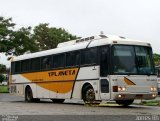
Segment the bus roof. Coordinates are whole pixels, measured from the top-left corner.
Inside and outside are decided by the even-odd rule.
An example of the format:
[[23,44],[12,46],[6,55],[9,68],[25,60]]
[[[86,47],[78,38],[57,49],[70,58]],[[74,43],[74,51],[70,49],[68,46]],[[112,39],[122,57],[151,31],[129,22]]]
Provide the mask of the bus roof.
[[26,54],[20,56],[14,57],[12,61],[16,61],[28,59],[33,58],[45,56],[53,54],[56,54],[66,52],[77,50],[83,49],[88,47],[88,48],[97,46],[113,44],[117,44],[130,45],[134,45],[147,46],[151,46],[149,45],[151,44],[147,43],[137,40],[129,39],[124,37],[118,36],[106,35],[108,36],[104,35],[100,35],[96,36],[93,36],[85,38],[74,40],[72,40],[67,42],[59,43],[57,47],[57,48],[52,49],[38,52],[34,53]]

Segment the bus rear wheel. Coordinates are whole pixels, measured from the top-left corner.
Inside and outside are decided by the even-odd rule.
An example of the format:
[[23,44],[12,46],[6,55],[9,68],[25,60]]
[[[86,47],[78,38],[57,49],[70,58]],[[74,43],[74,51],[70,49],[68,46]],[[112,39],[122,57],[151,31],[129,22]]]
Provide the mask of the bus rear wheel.
[[62,103],[66,100],[64,99],[52,99],[51,98],[52,102],[57,103]]
[[29,87],[27,87],[25,93],[25,101],[28,102],[39,102],[41,100],[37,98],[33,98],[33,94],[31,88]]
[[134,100],[117,100],[116,103],[120,105],[125,106],[125,107],[131,105],[132,104]]
[[28,102],[32,102],[33,100],[33,95],[32,91],[30,87],[27,87],[25,93],[25,101]]

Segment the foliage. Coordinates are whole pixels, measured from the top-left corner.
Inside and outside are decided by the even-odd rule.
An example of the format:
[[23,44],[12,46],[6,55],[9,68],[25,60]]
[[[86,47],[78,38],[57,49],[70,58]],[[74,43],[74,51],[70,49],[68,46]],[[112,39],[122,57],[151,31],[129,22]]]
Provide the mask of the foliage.
[[160,54],[156,54],[156,52],[153,56],[154,60],[156,66],[160,65]]
[[1,64],[0,65],[0,74],[5,73],[6,73],[6,66]]
[[27,52],[33,52],[38,51],[38,50],[33,40],[32,41],[32,36],[30,30],[31,32],[31,27],[25,28],[23,27],[18,30],[14,30],[14,28],[16,24],[12,22],[12,18],[5,19],[4,17],[0,17],[0,52],[5,52],[7,56],[8,55],[11,54],[18,55],[23,54]]
[[0,52],[7,52],[11,50],[12,48],[12,46],[10,42],[12,38],[14,38],[12,34],[13,34],[13,30],[15,25],[16,24],[12,22],[12,18],[5,19],[5,18],[0,16]]
[[2,74],[0,74],[0,82],[2,82],[5,78],[6,77]]
[[56,48],[58,44],[59,43],[71,40],[76,39],[76,36],[74,36],[68,33],[65,29],[61,28],[49,27],[49,24],[45,24],[47,23],[43,24],[39,24],[39,25],[35,27],[33,31],[34,31],[33,38],[36,42],[38,44],[39,50],[46,50]]
[[[20,55],[26,53],[35,52],[43,50],[51,49],[57,47],[57,44],[61,42],[70,41],[68,40],[76,39],[76,36],[71,35],[71,34],[64,29],[62,28],[49,27],[49,24],[43,23],[45,24],[40,24],[37,26],[33,28],[29,27],[23,27],[17,30],[14,29],[16,24],[12,22],[12,18],[8,18],[8,19],[5,18],[0,16],[0,52],[5,52],[7,56],[8,55],[11,54],[16,55]],[[33,29],[33,33],[32,31]]]
[[21,28],[17,31],[14,32],[14,38],[12,42],[13,48],[14,46],[13,51],[14,55],[21,55],[25,53],[35,52],[38,51],[38,48],[35,42],[32,37],[32,35],[30,31],[31,31],[31,27],[25,28],[23,27]]

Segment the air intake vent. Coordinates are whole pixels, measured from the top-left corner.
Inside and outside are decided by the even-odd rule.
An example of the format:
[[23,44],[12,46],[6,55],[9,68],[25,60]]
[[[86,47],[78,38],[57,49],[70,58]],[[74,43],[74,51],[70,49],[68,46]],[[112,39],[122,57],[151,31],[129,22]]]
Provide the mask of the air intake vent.
[[94,36],[89,37],[85,38],[84,38],[77,40],[76,39],[76,43],[87,41],[94,39]]

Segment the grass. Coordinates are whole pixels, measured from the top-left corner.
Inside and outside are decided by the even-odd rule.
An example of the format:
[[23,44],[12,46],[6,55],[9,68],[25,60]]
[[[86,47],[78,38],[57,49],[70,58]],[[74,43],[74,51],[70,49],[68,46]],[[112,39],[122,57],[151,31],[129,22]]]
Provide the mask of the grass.
[[142,101],[142,104],[148,106],[160,106],[160,100],[157,100],[153,101]]
[[9,86],[0,86],[0,93],[8,93],[9,92],[8,87]]

